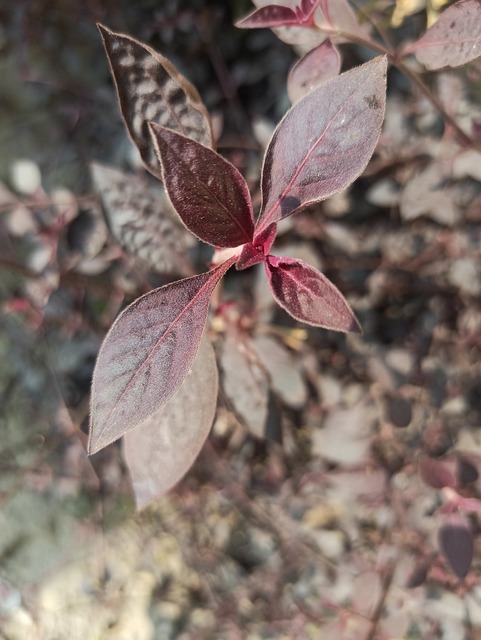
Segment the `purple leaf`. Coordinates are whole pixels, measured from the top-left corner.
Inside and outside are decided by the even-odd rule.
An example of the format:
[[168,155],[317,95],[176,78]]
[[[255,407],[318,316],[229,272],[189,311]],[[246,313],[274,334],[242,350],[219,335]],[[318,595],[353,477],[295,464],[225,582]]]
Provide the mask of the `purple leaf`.
[[327,81],[312,91],[289,110],[276,129],[267,149],[264,161],[261,184],[263,201],[257,226],[259,231],[313,203],[323,200],[347,187],[362,173],[373,152],[380,134],[385,104],[387,58],[382,56]]
[[191,366],[197,351],[206,320],[210,296],[219,280],[236,259],[232,258],[209,272],[163,286],[142,296],[123,311],[113,324],[101,347],[93,375],[89,445],[89,453],[94,453],[117,439],[159,410],[179,388]]
[[152,137],[161,160],[163,180],[172,203],[187,228],[203,241],[218,247],[233,247],[250,242],[253,238],[254,222],[252,207],[248,188],[246,182],[236,168],[214,151],[182,135],[151,123]]
[[422,37],[406,49],[405,53],[414,52],[418,61],[426,66],[429,71],[446,67],[457,67],[473,60],[481,55],[481,4],[479,0],[462,0],[446,9],[441,15],[436,23],[428,29]]
[[471,566],[474,548],[473,539],[469,523],[465,518],[458,514],[451,514],[447,522],[441,526],[438,536],[439,545],[442,552],[447,559],[451,567],[457,576],[462,579],[466,576]]
[[260,8],[254,11],[250,14],[236,23],[236,26],[240,28],[268,28],[287,25],[295,25],[299,24],[299,17],[293,9],[280,5],[272,4]]
[[288,92],[289,98],[293,104],[298,101],[313,89],[329,79],[339,75],[341,66],[341,59],[338,49],[327,39],[320,45],[301,58],[292,68],[288,77]]
[[274,298],[282,308],[294,318],[311,325],[344,332],[363,332],[350,307],[338,289],[322,274],[302,261],[281,257],[268,256],[265,262],[266,271]]
[[208,435],[214,418],[217,405],[218,383],[217,365],[213,348],[205,334],[202,339],[191,369],[177,392],[161,409],[123,437],[123,453],[132,479],[137,508],[141,509],[154,499],[164,494],[180,480],[191,466],[198,455]]
[[111,231],[122,247],[129,253],[154,270],[161,273],[177,273],[188,276],[194,273],[193,268],[185,253],[196,241],[180,223],[167,198],[162,191],[154,192],[135,176],[126,174],[116,169],[95,163],[91,167],[92,178],[101,198],[103,206]]
[[112,32],[102,25],[98,25],[102,37],[114,80],[123,118],[133,142],[138,148],[145,165],[155,176],[160,177],[160,167],[148,128],[148,122],[154,122],[179,132],[207,146],[214,146],[209,116],[196,89],[175,67],[171,62],[149,47],[129,36]]
[[428,456],[423,456],[419,459],[418,468],[419,474],[421,478],[427,485],[437,489],[441,489],[445,487],[455,487],[457,484],[457,480],[454,466],[443,461],[427,457]]

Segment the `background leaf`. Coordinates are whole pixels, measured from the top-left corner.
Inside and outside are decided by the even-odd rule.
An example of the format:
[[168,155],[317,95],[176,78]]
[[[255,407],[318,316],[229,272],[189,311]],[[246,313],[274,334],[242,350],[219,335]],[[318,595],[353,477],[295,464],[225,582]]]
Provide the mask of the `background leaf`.
[[120,170],[94,163],[91,167],[92,177],[96,188],[100,195],[105,213],[112,233],[123,248],[130,254],[138,258],[152,269],[161,273],[179,273],[183,275],[193,275],[193,268],[186,256],[187,251],[196,241],[178,221],[176,214],[166,196],[161,191],[153,192],[135,176],[127,174]]
[[152,123],[151,131],[163,168],[162,173],[167,192],[173,205],[187,228],[203,241],[218,247],[235,247],[253,240],[254,220],[249,191],[244,179],[235,167],[214,151],[186,137]]
[[94,453],[120,437],[160,409],[173,395],[181,385],[195,357],[205,324],[210,296],[221,277],[234,262],[234,258],[203,274],[169,284],[154,290],[139,298],[123,311],[113,324],[101,347],[93,375],[92,390],[89,453]]
[[176,484],[190,468],[200,451],[210,431],[217,407],[218,381],[217,365],[213,348],[208,338],[204,335],[191,368],[184,381],[174,396],[157,412],[123,437],[123,453],[132,479],[137,508],[141,509],[154,499],[164,494]]
[[470,568],[473,558],[474,548],[473,537],[470,528],[469,522],[462,516],[458,514],[451,514],[446,523],[442,525],[439,531],[438,537],[440,549],[448,561],[451,567],[458,577],[462,579],[466,576]]
[[249,341],[245,340],[237,333],[227,333],[224,342],[220,362],[223,373],[223,388],[226,395],[232,403],[236,413],[251,433],[264,439],[268,413],[269,397],[269,378],[257,355],[255,350]]
[[255,349],[257,355],[265,370],[269,373],[272,390],[280,397],[285,404],[295,409],[299,409],[306,404],[308,396],[307,389],[301,370],[300,364],[288,349],[281,344],[278,340],[266,335],[258,335],[252,340],[252,344]]
[[290,70],[287,82],[288,95],[292,103],[295,103],[307,94],[313,89],[332,77],[339,75],[341,66],[341,58],[338,50],[328,38],[320,45],[301,58]]
[[208,146],[214,146],[209,116],[196,89],[175,67],[171,62],[149,47],[129,36],[112,32],[102,25],[98,25],[100,30],[116,87],[122,115],[132,140],[138,148],[145,165],[155,176],[160,178],[161,170],[148,128],[148,122],[154,122],[177,131]]
[[414,52],[418,61],[426,66],[429,71],[446,67],[457,67],[473,60],[481,55],[481,3],[477,0],[463,0],[446,9],[435,24],[429,28],[421,38],[407,48],[406,53]]
[[386,57],[379,57],[324,83],[293,106],[276,128],[265,155],[262,177],[262,189],[263,201],[258,226],[259,230],[304,208],[308,205],[322,200],[344,189],[356,179],[364,169],[373,152],[379,137],[384,116],[387,62]]
[[344,332],[353,331],[359,333],[361,328],[350,307],[340,292],[328,278],[302,261],[282,257],[268,256],[265,262],[266,271],[274,298],[282,308],[294,318],[312,325]]

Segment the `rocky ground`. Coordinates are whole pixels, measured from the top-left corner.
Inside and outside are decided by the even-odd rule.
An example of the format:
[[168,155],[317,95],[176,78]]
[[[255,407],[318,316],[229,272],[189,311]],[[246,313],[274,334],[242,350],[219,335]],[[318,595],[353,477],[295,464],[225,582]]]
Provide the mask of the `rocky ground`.
[[[212,434],[193,468],[174,490],[137,514],[120,444],[113,445],[89,459],[85,452],[90,380],[100,342],[120,309],[139,294],[175,276],[154,273],[124,251],[107,226],[88,174],[92,160],[141,175],[121,122],[95,24],[97,20],[149,43],[174,61],[198,87],[213,117],[222,150],[244,173],[255,191],[263,144],[289,104],[284,82],[295,53],[268,31],[238,32],[231,23],[250,7],[246,3],[156,2],[68,1],[23,0],[0,7],[0,299],[1,303],[0,364],[0,637],[5,640],[334,639],[348,640],[481,638],[479,475],[481,467],[481,180],[479,154],[458,147],[427,100],[413,92],[405,80],[392,71],[385,125],[379,147],[365,175],[348,191],[285,222],[275,251],[305,260],[327,274],[348,298],[363,327],[364,335],[343,335],[298,325],[272,306],[260,270],[232,274],[227,280],[222,295],[268,371],[272,398],[267,440],[253,436],[249,415],[238,410],[259,391],[237,381],[235,398],[227,380],[231,357],[224,349],[226,321],[212,320],[208,330],[218,355],[224,382]],[[440,75],[437,86],[461,123],[480,129],[479,64],[467,71]],[[202,271],[209,257],[204,248],[191,247],[192,262]],[[362,62],[364,50],[345,47],[346,65]]]

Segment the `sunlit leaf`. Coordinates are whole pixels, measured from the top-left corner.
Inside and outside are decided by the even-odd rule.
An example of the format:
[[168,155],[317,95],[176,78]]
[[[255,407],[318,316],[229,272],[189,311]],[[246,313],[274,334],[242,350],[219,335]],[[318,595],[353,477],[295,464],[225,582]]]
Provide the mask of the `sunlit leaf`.
[[438,536],[439,545],[442,552],[447,559],[451,567],[457,576],[462,579],[466,576],[471,566],[473,558],[474,547],[473,538],[469,523],[463,516],[455,513],[450,515],[447,522],[441,526]]
[[[321,29],[325,28],[331,31],[339,31],[348,34],[353,34],[359,36],[368,35],[364,26],[360,24],[352,8],[347,0],[320,0],[319,4],[321,11],[316,13],[316,18],[315,23]],[[344,38],[337,38],[336,42],[344,41]]]
[[254,348],[247,340],[243,340],[239,335],[228,333],[225,338],[220,362],[223,373],[223,389],[231,402],[236,413],[251,433],[259,437],[264,437],[267,421],[269,398],[269,378],[259,359]]
[[192,267],[185,253],[196,241],[176,219],[175,214],[165,194],[153,192],[136,177],[115,169],[95,163],[91,168],[94,183],[100,195],[105,213],[112,233],[124,249],[154,270],[163,273],[177,272],[183,275],[192,275]]
[[407,48],[406,53],[414,52],[419,62],[423,64],[430,70],[439,69],[445,67],[456,67],[467,63],[481,55],[481,3],[477,0],[461,0],[448,8],[443,12],[436,23],[427,30],[421,38]]
[[179,132],[207,146],[214,146],[209,117],[196,89],[175,67],[171,62],[149,47],[129,36],[112,32],[102,25],[98,25],[100,30],[116,87],[122,114],[131,138],[136,145],[147,168],[156,176],[160,178],[160,168],[148,127],[148,122],[154,122]]
[[218,247],[233,247],[249,242],[253,239],[254,221],[249,191],[244,179],[235,167],[214,151],[184,136],[165,128],[152,124],[151,131],[163,167],[162,174],[166,189],[172,203],[187,228],[203,241]]
[[219,280],[236,259],[232,258],[209,272],[163,286],[146,294],[127,307],[115,321],[102,344],[93,374],[89,452],[94,453],[120,437],[160,409],[180,387],[195,357],[205,324],[210,296]]
[[217,404],[218,384],[217,366],[214,351],[208,338],[204,335],[191,368],[184,381],[176,393],[161,409],[124,436],[123,441],[123,453],[132,479],[137,508],[141,509],[154,499],[164,494],[180,480],[192,465],[207,438],[214,418]]
[[266,271],[274,298],[282,308],[294,318],[312,325],[344,332],[361,332],[361,328],[350,307],[342,295],[329,279],[312,267],[302,261],[283,257],[268,256],[265,263]]
[[329,79],[339,75],[341,66],[341,59],[338,49],[327,39],[320,45],[305,55],[294,65],[289,74],[287,87],[289,98],[293,104],[298,101],[313,89]]
[[287,25],[296,25],[300,23],[298,17],[293,9],[280,5],[274,4],[270,4],[256,10],[241,20],[236,23],[236,26],[242,28],[268,28]]
[[312,91],[289,110],[276,129],[267,149],[264,161],[261,184],[263,201],[258,226],[259,230],[302,209],[308,205],[322,200],[344,189],[356,179],[364,169],[373,152],[379,137],[384,116],[387,62],[386,57],[378,57],[370,62],[327,81]]

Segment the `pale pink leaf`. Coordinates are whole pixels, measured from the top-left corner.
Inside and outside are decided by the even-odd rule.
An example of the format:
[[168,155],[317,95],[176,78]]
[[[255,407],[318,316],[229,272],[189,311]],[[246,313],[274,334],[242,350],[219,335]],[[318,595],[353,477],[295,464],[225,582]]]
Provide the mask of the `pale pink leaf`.
[[461,0],[448,8],[442,13],[436,23],[427,30],[422,37],[406,49],[406,53],[414,52],[418,61],[431,71],[445,67],[457,67],[472,61],[481,55],[481,0]]
[[160,177],[160,167],[148,128],[148,122],[154,122],[179,132],[207,146],[214,146],[209,116],[196,89],[175,67],[172,63],[153,49],[129,36],[112,32],[102,25],[98,25],[104,44],[114,80],[123,118],[129,133],[146,166],[155,176]]
[[265,370],[268,372],[272,389],[282,400],[286,404],[294,409],[298,409],[304,406],[307,400],[307,389],[299,363],[292,355],[287,348],[282,345],[279,341],[269,336],[261,335],[255,337],[251,344],[255,349],[257,355]]
[[194,360],[206,321],[209,301],[216,284],[236,259],[232,258],[209,272],[163,286],[146,294],[127,307],[115,321],[102,344],[93,375],[89,445],[89,453],[94,453],[114,441],[159,410],[173,395],[181,385]]
[[256,436],[261,438],[265,437],[269,402],[269,378],[258,357],[254,347],[248,340],[235,333],[228,333],[224,341],[220,363],[223,373],[223,388],[226,395],[230,400],[237,415],[251,433]]
[[361,327],[345,298],[329,279],[312,267],[300,260],[282,257],[268,256],[265,262],[266,271],[274,298],[281,307],[294,318],[314,326],[345,332],[362,332]]
[[353,597],[351,605],[352,610],[367,618],[371,618],[373,615],[382,597],[383,585],[380,577],[378,573],[374,571],[368,571],[356,577],[354,581],[353,590]]
[[385,102],[387,58],[382,56],[327,81],[312,91],[289,110],[276,129],[266,151],[262,175],[262,204],[258,227],[259,232],[270,224],[301,210],[310,204],[323,200],[346,188],[362,173],[374,150],[379,137],[384,116]]
[[455,574],[462,579],[467,575],[472,563],[474,550],[474,544],[470,526],[468,520],[462,516],[456,513],[450,515],[445,523],[441,526],[438,536],[439,546],[443,554],[447,559]]
[[123,437],[123,452],[132,480],[137,509],[141,509],[154,499],[164,494],[176,484],[190,468],[200,451],[209,433],[215,414],[217,404],[218,384],[217,366],[214,351],[208,338],[204,335],[191,368],[177,392],[162,408]]
[[170,200],[188,229],[203,241],[218,247],[235,247],[249,242],[253,239],[254,223],[253,212],[248,187],[244,179],[236,168],[214,151],[182,135],[151,123],[152,137],[161,160],[163,180]]
[[[320,0],[319,4],[321,11],[316,14],[315,24],[321,29],[325,29],[329,32],[342,32],[345,34],[352,34],[356,36],[363,36],[368,35],[367,30],[359,22],[355,13],[349,4],[347,0]],[[345,41],[345,38],[336,37],[336,42]]]
[[295,103],[315,88],[327,80],[340,74],[341,60],[338,49],[327,39],[320,45],[305,55],[293,66],[289,74],[287,82],[288,95],[292,103]]
[[116,239],[125,250],[155,271],[162,273],[178,273],[182,275],[191,275],[195,272],[186,254],[188,250],[196,241],[180,222],[164,192],[150,190],[137,176],[129,175],[117,169],[95,163],[90,166],[94,183],[100,195],[104,210],[111,230]]

